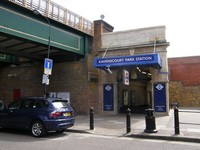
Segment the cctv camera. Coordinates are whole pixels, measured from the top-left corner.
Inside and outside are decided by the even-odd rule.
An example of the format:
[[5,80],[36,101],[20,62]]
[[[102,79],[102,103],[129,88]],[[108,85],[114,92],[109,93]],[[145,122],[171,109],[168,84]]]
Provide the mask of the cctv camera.
[[112,74],[112,70],[111,72],[110,67],[106,67],[105,69],[108,73]]

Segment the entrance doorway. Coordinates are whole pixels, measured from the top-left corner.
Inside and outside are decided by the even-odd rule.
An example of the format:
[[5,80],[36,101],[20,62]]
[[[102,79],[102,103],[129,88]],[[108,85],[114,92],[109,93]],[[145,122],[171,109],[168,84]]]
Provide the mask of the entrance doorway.
[[[152,87],[148,85],[151,85],[150,80],[151,82],[151,77],[150,72],[148,68],[143,68],[143,71],[141,68],[137,69],[138,68],[134,68],[131,70],[129,70],[130,77],[129,78],[129,85],[124,85],[122,81],[119,77],[121,75],[118,75],[118,100],[119,98],[118,105],[118,109],[119,113],[123,113],[126,112],[127,108],[130,108],[132,112],[139,113],[144,113],[147,108],[151,107],[152,100],[149,87]],[[122,71],[118,71],[118,74],[121,74]]]
[[127,91],[129,90],[123,90],[122,97],[123,100],[123,104],[122,111],[128,110],[126,109],[128,108],[132,109],[131,110],[135,108],[135,99],[136,95],[135,94],[135,90]]

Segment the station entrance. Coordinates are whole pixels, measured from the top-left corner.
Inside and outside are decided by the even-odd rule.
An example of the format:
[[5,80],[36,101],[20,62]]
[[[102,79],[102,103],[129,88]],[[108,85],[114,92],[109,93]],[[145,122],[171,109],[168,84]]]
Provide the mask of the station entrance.
[[126,71],[130,72],[129,73],[129,84],[127,85],[124,84],[123,77],[123,70],[119,70],[117,73],[118,93],[118,113],[122,113],[126,112],[127,108],[130,108],[132,112],[139,113],[143,113],[145,108],[151,108],[152,106],[152,98],[151,81],[151,77],[150,68],[146,67],[136,67]]
[[103,87],[103,111],[106,112],[122,113],[126,112],[127,108],[130,108],[132,112],[139,113],[144,113],[146,108],[151,108],[155,109],[155,112],[161,113],[168,112],[168,98],[167,96],[168,90],[167,88],[168,84],[166,81],[158,80],[163,72],[160,71],[162,67],[160,59],[159,54],[142,54],[144,55],[122,56],[116,56],[104,58],[96,58],[94,61],[94,66],[101,69],[103,73],[102,79]]

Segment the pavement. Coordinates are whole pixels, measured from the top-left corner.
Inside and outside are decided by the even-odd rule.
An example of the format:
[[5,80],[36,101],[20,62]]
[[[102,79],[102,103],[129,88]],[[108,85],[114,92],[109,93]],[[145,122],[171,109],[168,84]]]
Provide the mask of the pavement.
[[179,115],[180,127],[180,134],[175,134],[174,123],[174,111],[172,108],[169,113],[169,115],[155,115],[155,127],[156,133],[149,133],[145,132],[146,127],[145,114],[131,114],[131,128],[129,133],[127,133],[126,124],[126,114],[108,115],[98,115],[94,114],[94,128],[92,131],[90,128],[90,116],[88,115],[77,115],[76,118],[75,125],[67,130],[67,132],[85,133],[90,134],[100,135],[107,136],[128,137],[139,138],[156,139],[169,140],[179,141],[194,142],[200,142],[200,112],[199,110],[187,109],[180,109]]

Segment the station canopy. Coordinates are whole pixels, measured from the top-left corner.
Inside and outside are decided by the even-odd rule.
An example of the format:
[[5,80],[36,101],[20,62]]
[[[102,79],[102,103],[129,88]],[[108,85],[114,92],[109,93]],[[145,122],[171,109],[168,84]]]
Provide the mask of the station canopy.
[[138,67],[147,67],[162,68],[161,60],[160,59],[159,54],[144,54],[146,55],[141,55],[123,56],[109,57],[99,58],[95,58],[94,61],[94,67],[97,68],[105,69],[107,67],[114,68],[127,66]]

